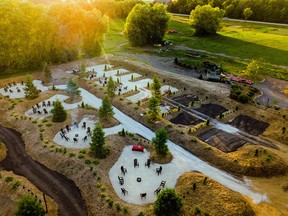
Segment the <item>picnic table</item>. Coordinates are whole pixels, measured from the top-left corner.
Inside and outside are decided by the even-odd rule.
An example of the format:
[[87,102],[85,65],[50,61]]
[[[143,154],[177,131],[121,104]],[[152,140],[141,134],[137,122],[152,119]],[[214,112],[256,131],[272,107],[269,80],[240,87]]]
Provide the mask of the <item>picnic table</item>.
[[132,151],[139,151],[143,152],[144,150],[144,146],[138,145],[133,145],[132,147]]

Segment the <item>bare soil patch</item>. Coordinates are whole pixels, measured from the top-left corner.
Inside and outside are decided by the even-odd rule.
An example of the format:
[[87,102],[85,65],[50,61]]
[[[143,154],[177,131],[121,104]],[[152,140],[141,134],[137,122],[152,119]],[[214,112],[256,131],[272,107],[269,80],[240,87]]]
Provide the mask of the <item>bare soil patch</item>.
[[177,102],[185,106],[189,106],[190,104],[194,102],[198,102],[199,101],[199,97],[195,95],[188,94],[184,94],[184,95],[177,96],[173,98],[172,99]]
[[198,136],[201,140],[218,149],[226,153],[235,151],[246,143],[246,141],[239,139],[239,137],[221,130],[215,128],[211,128]]
[[[206,214],[218,216],[227,215],[234,215],[251,216],[255,215],[254,211],[249,204],[240,194],[229,189],[223,186],[211,179],[200,173],[193,172],[189,172],[184,174],[178,179],[175,190],[182,197],[183,205],[184,215],[202,215]],[[193,184],[195,189],[193,191]],[[210,199],[213,198],[213,201]]]
[[199,108],[195,109],[196,110],[199,112],[200,112],[211,117],[211,118],[215,118],[222,113],[227,111],[229,110],[224,107],[218,104],[216,104],[208,103],[203,105]]
[[189,113],[184,112],[179,114],[175,117],[170,120],[171,122],[175,124],[190,125],[196,125],[202,122],[203,122],[203,121],[188,114]]
[[261,134],[269,127],[269,123],[259,120],[256,119],[246,115],[240,115],[233,119],[233,120],[230,124],[252,135],[256,135],[256,136]]

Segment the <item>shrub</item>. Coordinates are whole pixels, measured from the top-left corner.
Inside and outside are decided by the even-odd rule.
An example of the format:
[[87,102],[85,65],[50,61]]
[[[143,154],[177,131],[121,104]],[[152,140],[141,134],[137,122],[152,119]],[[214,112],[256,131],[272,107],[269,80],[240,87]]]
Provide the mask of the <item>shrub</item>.
[[121,209],[121,207],[119,203],[116,203],[115,206],[117,211],[120,211]]
[[40,129],[43,125],[44,124],[38,124],[38,126]]
[[107,190],[105,189],[107,188],[103,185],[99,188],[103,191]]
[[93,163],[94,165],[98,165],[99,163],[99,161],[98,160],[94,160]]
[[78,157],[80,159],[84,158],[85,156],[83,154],[79,154]]
[[86,154],[86,151],[84,150],[80,150],[79,153],[84,154]]
[[13,181],[13,177],[10,176],[5,178],[5,182],[12,182]]
[[196,183],[193,183],[192,189],[194,190],[192,191],[195,191],[197,187]]
[[97,188],[100,188],[101,187],[101,183],[99,182],[97,182],[96,185]]
[[65,148],[64,146],[63,153],[64,154],[68,153],[67,152],[66,146]]
[[270,162],[272,158],[271,155],[267,155],[266,157],[266,161],[269,162]]
[[249,100],[249,99],[248,95],[245,94],[241,94],[241,96],[240,94],[238,98],[239,102],[243,103],[247,103]]
[[85,162],[85,164],[91,164],[91,161],[88,159],[86,159]]
[[46,127],[51,127],[52,125],[53,124],[50,123],[46,124]]
[[256,149],[254,155],[256,157],[258,157],[259,151],[260,150]]
[[206,176],[203,181],[203,185],[206,185],[208,178]]
[[40,132],[44,132],[45,130],[46,129],[42,128],[41,127]]
[[19,181],[18,180],[14,182],[11,187],[12,189],[16,189],[21,185]]
[[108,205],[111,209],[113,206],[113,200],[109,200],[108,203]]
[[199,207],[195,207],[195,215],[200,214],[201,214],[201,209]]
[[71,152],[70,154],[69,152],[69,157],[74,157],[75,155],[75,153]]
[[125,214],[128,214],[129,212],[128,208],[126,207],[125,206],[123,210]]
[[97,172],[95,171],[94,170],[92,174],[95,176],[97,175]]
[[44,123],[48,122],[48,121],[45,117],[42,121],[42,123]]
[[17,209],[15,213],[13,214],[16,216],[23,216],[28,215],[33,216],[31,215],[43,216],[45,215],[45,211],[43,207],[36,197],[33,196],[29,194],[26,194],[18,201],[17,205]]

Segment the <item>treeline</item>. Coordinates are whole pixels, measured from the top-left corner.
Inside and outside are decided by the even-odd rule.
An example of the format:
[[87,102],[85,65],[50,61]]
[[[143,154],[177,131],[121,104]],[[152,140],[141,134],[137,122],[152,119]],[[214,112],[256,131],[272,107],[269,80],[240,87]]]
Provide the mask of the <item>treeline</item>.
[[221,9],[225,10],[225,16],[231,18],[240,19],[244,19],[243,12],[245,8],[250,8],[253,13],[248,19],[253,20],[271,22],[284,23],[288,23],[288,0],[177,0],[167,7],[168,12],[177,13],[190,14],[191,11],[194,10],[197,5],[204,5],[209,4],[214,7],[218,7]]
[[41,68],[46,63],[58,63],[67,62],[82,57],[92,57],[101,54],[103,38],[108,28],[108,17],[126,17],[134,6],[141,1],[135,0],[122,1],[106,0],[96,0],[90,4],[85,1],[76,2],[72,1],[60,2],[62,1],[54,1],[52,5],[42,0],[33,2],[23,2],[19,0],[2,0],[0,6],[0,74],[10,73],[19,70],[32,70]]

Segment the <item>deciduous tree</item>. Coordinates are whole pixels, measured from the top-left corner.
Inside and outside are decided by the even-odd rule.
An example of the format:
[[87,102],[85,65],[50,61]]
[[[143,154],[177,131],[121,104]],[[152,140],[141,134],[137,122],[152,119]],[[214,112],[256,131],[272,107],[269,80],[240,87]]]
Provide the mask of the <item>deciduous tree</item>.
[[248,18],[252,16],[251,15],[253,14],[253,12],[249,6],[248,8],[245,8],[243,12],[243,14],[246,22],[247,19],[250,19]]
[[216,34],[217,31],[221,29],[222,17],[223,19],[224,12],[217,7],[213,9],[211,5],[205,5],[203,6],[197,6],[194,11],[193,9],[191,12],[190,17],[190,24],[195,27],[196,35]]
[[164,36],[166,32],[168,27],[168,22],[171,17],[167,14],[165,6],[161,4],[156,4],[152,6],[147,4],[141,5],[143,4],[137,4],[128,15],[124,28],[124,32],[128,39],[129,43],[133,46],[141,46],[149,44],[161,43]]

